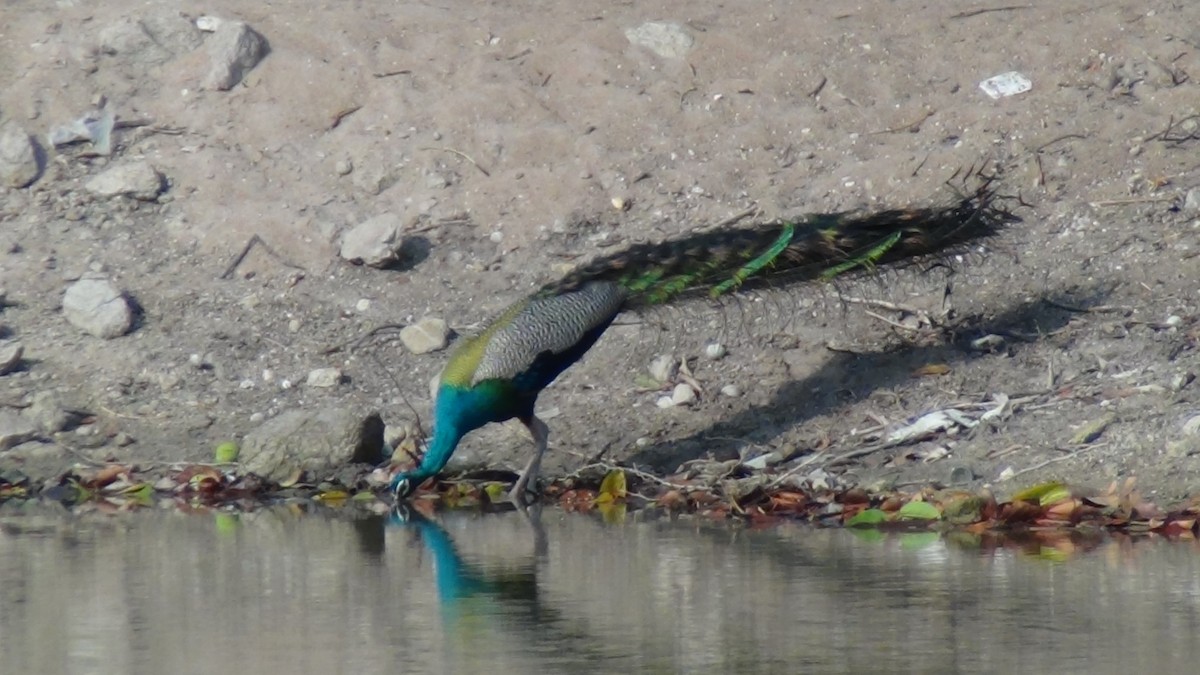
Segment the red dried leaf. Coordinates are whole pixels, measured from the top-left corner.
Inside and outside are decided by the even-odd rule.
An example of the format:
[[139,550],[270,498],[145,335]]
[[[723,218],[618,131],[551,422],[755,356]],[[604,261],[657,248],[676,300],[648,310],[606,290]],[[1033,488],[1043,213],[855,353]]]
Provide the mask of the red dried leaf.
[[868,504],[871,498],[865,489],[855,487],[847,491],[841,495],[841,502],[846,505],[853,504]]
[[671,489],[657,498],[657,505],[670,511],[681,511],[687,509],[687,498],[678,490]]
[[1056,503],[1044,509],[1043,515],[1043,519],[1051,520],[1066,523],[1072,523],[1077,522],[1081,503],[1079,499],[1071,498]]
[[1031,522],[1041,516],[1042,509],[1038,505],[1023,501],[1009,502],[999,505],[998,510],[997,519],[1001,522],[1010,524],[1024,522]]
[[98,471],[91,477],[83,481],[83,485],[90,489],[97,489],[102,488],[114,482],[123,474],[127,473],[129,469],[121,465],[111,464]]

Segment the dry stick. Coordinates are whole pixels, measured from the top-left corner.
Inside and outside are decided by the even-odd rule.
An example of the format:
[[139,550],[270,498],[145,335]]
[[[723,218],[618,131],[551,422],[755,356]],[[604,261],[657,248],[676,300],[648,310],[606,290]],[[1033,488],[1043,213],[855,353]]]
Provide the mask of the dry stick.
[[333,116],[329,129],[337,128],[345,118],[361,109],[362,105],[354,105],[339,111]]
[[[417,432],[422,442],[428,437],[422,424],[420,415],[404,393],[403,389],[398,381],[392,373],[373,352],[368,355],[375,361],[382,371],[386,373],[396,387],[402,400],[415,417]],[[414,455],[405,448],[406,454],[415,462],[420,462],[422,458]]]
[[1055,457],[1015,472],[1008,477],[1009,480],[1023,474],[1031,472],[1045,467],[1052,464],[1078,457],[1083,454],[1099,447],[1106,447],[1110,443],[1104,442],[1087,445],[1064,456]]
[[491,173],[477,163],[475,160],[468,155],[462,152],[452,148],[442,148],[427,146],[419,148],[419,149],[427,151],[440,151],[454,154],[464,159],[473,165],[482,173],[489,178]]
[[1065,304],[1048,298],[1043,298],[1042,301],[1050,306],[1074,313],[1104,313],[1133,311],[1134,307],[1117,305],[1101,305],[1093,307],[1083,307]]
[[823,90],[826,85],[828,81],[826,76],[822,75],[819,83],[806,95],[810,98],[815,98]]
[[1149,203],[1175,201],[1178,196],[1162,196],[1160,197],[1149,197],[1133,198],[1104,200],[1089,202],[1092,207],[1101,207],[1116,206],[1140,203]]
[[321,354],[326,355],[339,352],[348,347],[351,349],[356,349],[369,340],[373,339],[377,335],[385,331],[398,331],[403,329],[407,325],[403,324],[384,324],[375,327],[363,336],[356,337],[339,344],[326,348]]
[[756,205],[731,216],[717,223],[713,229],[726,227],[730,226],[748,217],[754,216],[760,211]]
[[291,263],[274,251],[259,235],[255,234],[250,239],[242,250],[219,278],[224,279],[230,278],[236,269],[243,261],[250,251],[256,245],[260,245],[273,257],[286,266],[303,271],[307,271],[303,267]]
[[1001,12],[1028,9],[1034,8],[1032,5],[1013,5],[991,8],[986,8],[960,12],[949,17],[950,20],[968,18],[989,13]]
[[693,485],[687,485],[672,483],[650,473],[642,471],[634,467],[625,467],[613,464],[607,462],[599,461],[581,467],[568,475],[576,476],[589,469],[597,468],[607,471],[620,470],[631,474],[642,479],[677,490],[686,491],[701,489],[703,486]]
[[400,70],[390,71],[379,73],[374,73],[372,77],[379,78],[385,78],[403,74],[411,74],[413,70],[409,69],[402,69]]
[[936,110],[931,110],[925,112],[920,118],[912,122],[893,127],[875,131],[867,132],[867,135],[878,135],[910,130],[917,131],[922,123],[931,117],[936,114]]
[[921,328],[919,327],[906,326],[869,310],[865,310],[864,313],[868,316],[875,318],[895,328],[908,331],[917,332],[921,332]]

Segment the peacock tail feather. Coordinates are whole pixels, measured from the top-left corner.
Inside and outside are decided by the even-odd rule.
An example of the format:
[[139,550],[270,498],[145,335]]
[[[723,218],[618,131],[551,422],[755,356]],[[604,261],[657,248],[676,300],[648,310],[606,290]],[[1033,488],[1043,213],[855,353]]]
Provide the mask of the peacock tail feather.
[[879,265],[914,262],[935,255],[942,255],[974,240],[989,237],[1017,217],[996,204],[994,193],[987,184],[947,206],[888,210],[871,214],[840,213],[815,215],[795,223],[772,223],[749,228],[724,228],[661,243],[641,244],[596,260],[543,287],[534,297],[551,297],[571,292],[589,283],[613,282],[629,294],[622,308],[635,309],[658,305],[689,297],[719,297],[739,290],[809,281],[825,281],[855,271],[867,271]]

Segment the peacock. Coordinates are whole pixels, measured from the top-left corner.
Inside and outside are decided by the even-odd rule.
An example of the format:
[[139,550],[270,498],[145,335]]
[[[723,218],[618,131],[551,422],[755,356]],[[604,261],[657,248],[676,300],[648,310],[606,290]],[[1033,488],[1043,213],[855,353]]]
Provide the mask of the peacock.
[[528,428],[535,449],[509,493],[512,500],[522,504],[533,490],[549,437],[549,426],[534,414],[535,403],[541,391],[588,352],[619,314],[697,297],[718,298],[736,292],[806,281],[829,280],[854,271],[912,262],[963,248],[965,244],[992,236],[1008,223],[1020,220],[1001,205],[988,179],[971,193],[959,193],[952,202],[938,206],[887,210],[869,214],[835,213],[810,216],[799,221],[741,227],[729,226],[657,243],[637,244],[617,253],[595,259],[511,305],[476,333],[457,343],[441,375],[434,404],[433,436],[417,467],[394,475],[389,488],[401,500],[443,469],[465,435],[487,424],[517,418]]

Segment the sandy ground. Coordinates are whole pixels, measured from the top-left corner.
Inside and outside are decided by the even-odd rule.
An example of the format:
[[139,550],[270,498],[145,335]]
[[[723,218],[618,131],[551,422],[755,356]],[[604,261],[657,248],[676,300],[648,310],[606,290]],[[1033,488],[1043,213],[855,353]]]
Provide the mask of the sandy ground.
[[[240,437],[280,411],[341,405],[380,411],[392,425],[413,421],[402,394],[428,422],[429,386],[446,353],[414,356],[394,342],[363,352],[324,354],[375,326],[437,315],[462,332],[576,263],[630,241],[658,239],[711,225],[754,207],[762,220],[808,213],[916,204],[950,197],[943,183],[962,168],[985,165],[1000,176],[1001,191],[1021,196],[1023,220],[954,273],[898,274],[843,288],[803,288],[712,308],[700,303],[627,318],[541,398],[553,432],[548,472],[571,471],[599,454],[668,472],[691,458],[824,452],[818,465],[845,481],[905,483],[958,480],[1008,489],[1052,477],[1092,486],[1135,475],[1143,492],[1168,500],[1200,489],[1197,388],[1198,211],[1184,197],[1200,183],[1192,117],[1199,111],[1200,5],[1175,2],[1055,2],[1014,9],[995,2],[799,3],[638,2],[601,7],[569,2],[449,3],[161,2],[52,3],[11,0],[0,9],[0,116],[39,136],[92,108],[102,95],[119,118],[152,121],[152,126],[119,130],[113,157],[86,157],[79,147],[50,150],[45,173],[31,188],[0,191],[0,280],[10,303],[0,313],[3,336],[26,345],[23,367],[0,379],[0,406],[19,410],[44,391],[93,416],[79,429],[0,453],[0,465],[52,473],[87,457],[150,461],[205,460],[218,440]],[[117,25],[177,19],[181,7],[189,19],[205,15],[246,21],[270,42],[271,54],[229,92],[203,90],[204,52],[170,44],[119,51],[100,48]],[[135,298],[143,313],[131,334],[108,341],[86,335],[62,318],[62,292],[84,273],[102,274]],[[380,213],[398,213],[413,231],[405,264],[387,271],[349,265],[337,257],[337,240],[348,227]],[[1011,404],[973,432],[849,457],[875,434],[928,412],[972,403],[990,409],[1006,395]],[[704,392],[694,406],[663,409],[634,381],[661,352],[689,358]],[[155,203],[95,197],[82,185],[106,167],[146,159],[166,176],[170,187]],[[477,432],[459,450],[464,459],[498,467],[518,467],[531,447],[522,427],[506,425]],[[693,41],[674,57],[631,42],[626,31],[652,21],[675,22]],[[1029,92],[993,101],[977,84],[1006,71],[1020,71],[1034,83]],[[308,370],[343,367],[349,381],[331,390],[303,386]],[[231,280],[219,277],[253,234],[270,245],[253,250]],[[992,333],[1005,339],[992,353],[970,349],[970,341]],[[892,302],[908,312],[847,302],[846,295]],[[711,340],[728,346],[724,360],[702,358]],[[913,376],[929,364],[950,367],[943,375]],[[745,392],[736,398],[716,393],[730,383]]]

